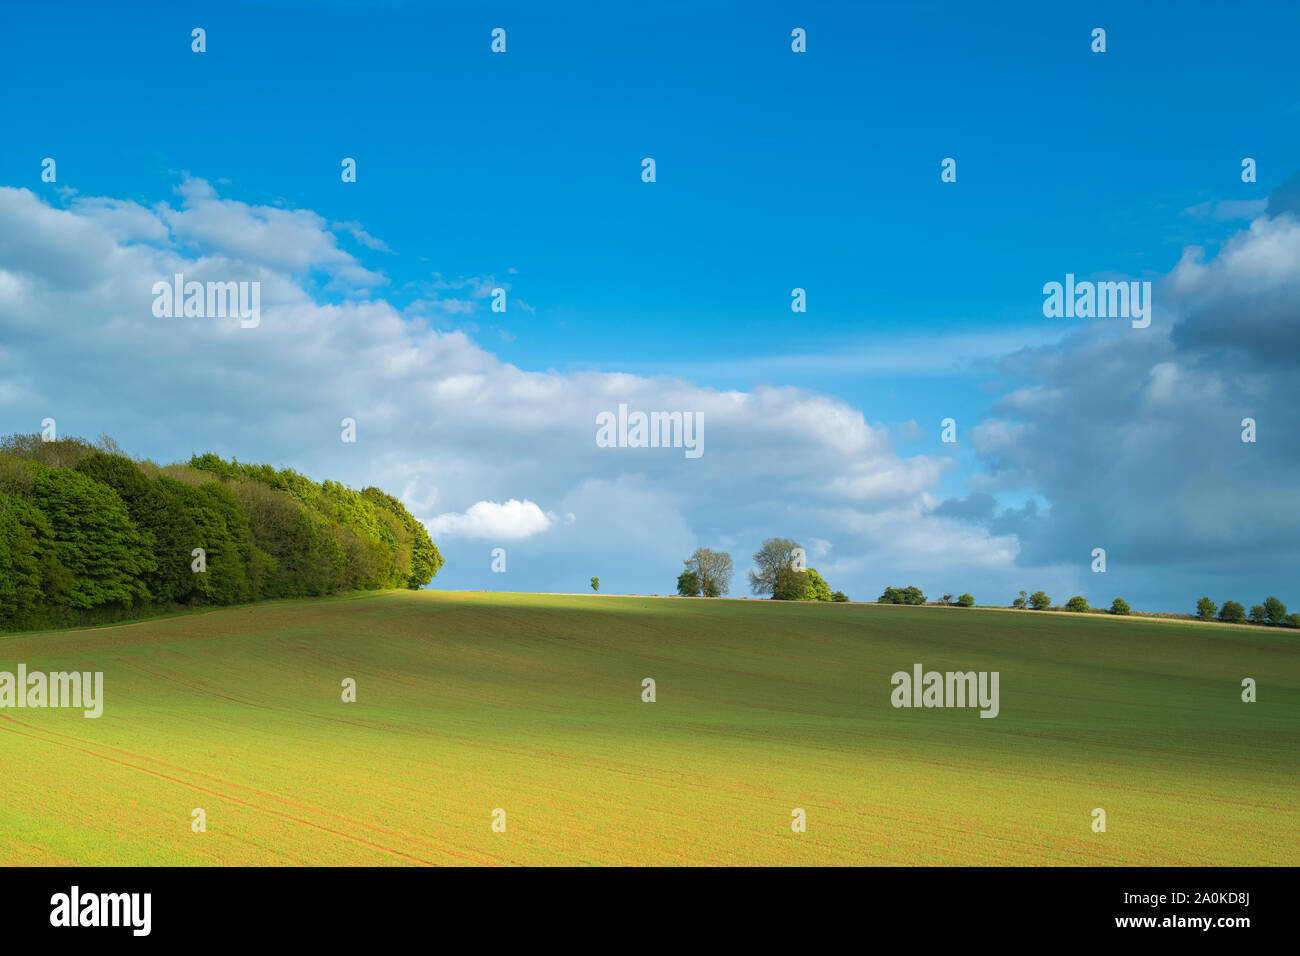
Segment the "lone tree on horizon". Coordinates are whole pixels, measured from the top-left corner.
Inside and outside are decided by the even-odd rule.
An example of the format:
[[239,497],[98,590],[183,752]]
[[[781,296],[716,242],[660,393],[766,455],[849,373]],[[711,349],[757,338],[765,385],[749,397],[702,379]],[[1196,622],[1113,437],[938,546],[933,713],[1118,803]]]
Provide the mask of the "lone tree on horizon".
[[[700,548],[684,563],[688,572],[692,572],[698,580],[699,590],[705,597],[717,597],[729,592],[730,580],[734,572],[731,556],[725,552],[716,552],[706,548]],[[679,590],[684,580],[679,576]]]
[[752,591],[755,595],[764,594],[770,596],[774,594],[778,585],[778,575],[782,569],[792,569],[795,549],[800,547],[794,540],[782,538],[770,538],[765,540],[760,550],[753,555],[753,559],[758,569],[757,575],[754,571],[749,571],[749,580]]
[[599,578],[595,576],[590,578],[590,584],[594,592],[598,592],[599,588]]

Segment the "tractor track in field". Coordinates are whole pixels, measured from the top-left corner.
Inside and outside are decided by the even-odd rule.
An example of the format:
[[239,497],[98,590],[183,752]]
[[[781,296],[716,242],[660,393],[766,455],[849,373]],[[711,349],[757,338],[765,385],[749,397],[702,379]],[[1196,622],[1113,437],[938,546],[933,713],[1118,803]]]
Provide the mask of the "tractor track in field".
[[130,657],[116,657],[115,661],[133,668],[151,677],[157,678],[182,687],[238,704],[255,706],[270,707],[270,705],[253,698],[232,696],[214,687],[194,678],[185,679],[169,676],[164,672],[151,669],[143,665],[138,658]]
[[158,665],[154,664],[152,669],[143,665],[135,658],[115,658],[114,660],[125,664],[147,675],[207,696],[225,700],[247,706],[255,707],[275,713],[288,714],[294,716],[307,716],[312,718],[360,727],[364,729],[388,731],[394,729],[394,725],[384,722],[376,722],[307,712],[284,705],[278,705],[270,702],[248,697],[241,699],[231,696],[200,681],[170,676],[165,671],[157,670]]

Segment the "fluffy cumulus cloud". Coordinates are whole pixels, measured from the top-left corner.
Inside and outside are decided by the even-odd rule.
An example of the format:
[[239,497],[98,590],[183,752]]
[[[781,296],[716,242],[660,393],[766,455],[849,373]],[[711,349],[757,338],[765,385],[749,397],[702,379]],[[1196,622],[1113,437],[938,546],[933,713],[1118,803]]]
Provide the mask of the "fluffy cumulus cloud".
[[534,501],[511,499],[503,503],[484,501],[477,502],[464,513],[447,513],[436,516],[428,525],[430,533],[436,537],[457,537],[474,538],[492,541],[510,541],[531,537],[548,529],[556,519],[554,514],[545,513]]
[[[833,583],[851,592],[878,589],[883,566],[899,573],[959,572],[974,554],[983,565],[1010,564],[1016,551],[1013,540],[933,512],[933,487],[955,464],[942,454],[900,455],[892,431],[833,396],[789,388],[725,391],[684,380],[608,372],[538,373],[503,362],[462,332],[436,330],[426,318],[428,302],[400,309],[384,299],[387,278],[338,245],[340,229],[371,250],[383,246],[358,223],[330,223],[313,212],[256,206],[224,198],[206,181],[186,179],[174,198],[150,208],[128,201],[75,197],[56,207],[24,189],[0,188],[0,391],[4,430],[34,431],[51,416],[63,434],[111,435],[134,452],[169,461],[207,450],[393,491],[429,526],[450,561],[437,583],[447,586],[566,590],[598,573],[605,591],[669,591],[683,558],[697,546],[733,546],[738,570],[733,593],[743,594],[748,555],[769,535],[802,537],[845,575]],[[250,329],[231,319],[154,317],[152,287],[178,273],[196,282],[260,281],[261,323]],[[703,456],[688,459],[683,448],[598,447],[596,419],[624,404],[631,410],[693,413],[703,416]],[[474,298],[505,282],[490,277],[439,279],[433,285]],[[509,550],[508,571],[493,573],[490,553],[498,545]],[[356,443],[340,440],[345,417],[356,420]]]

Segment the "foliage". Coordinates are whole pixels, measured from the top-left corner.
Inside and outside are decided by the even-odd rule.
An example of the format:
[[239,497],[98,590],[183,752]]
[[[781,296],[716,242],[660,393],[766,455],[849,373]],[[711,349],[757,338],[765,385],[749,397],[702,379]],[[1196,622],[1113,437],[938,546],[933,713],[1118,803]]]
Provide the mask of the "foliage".
[[444,563],[425,529],[398,500],[374,487],[358,492],[330,480],[319,484],[292,471],[197,454],[187,465],[162,467],[130,459],[108,438],[95,445],[73,438],[46,443],[37,435],[15,435],[0,442],[0,630],[123,619],[179,605],[223,605],[259,599],[325,595],[345,590],[424,586]]
[[730,555],[725,552],[716,552],[706,548],[699,548],[684,563],[688,571],[693,571],[698,578],[700,586],[699,591],[706,597],[718,597],[729,592],[730,579],[733,575],[733,564]]
[[749,572],[749,579],[752,591],[755,595],[766,594],[775,597],[778,576],[782,570],[792,570],[794,550],[800,546],[792,540],[781,538],[771,538],[764,541],[763,546],[752,556],[759,573]]
[[1245,608],[1238,602],[1229,600],[1224,602],[1219,611],[1218,618],[1221,622],[1230,623],[1238,623],[1243,622],[1246,618]]
[[902,588],[886,587],[877,603],[894,604],[919,605],[924,604],[926,599],[921,589],[915,586],[909,586]]
[[796,571],[788,567],[777,569],[775,589],[772,594],[772,600],[804,601],[812,599],[810,583],[807,571]]
[[1264,603],[1264,607],[1268,623],[1275,625],[1282,625],[1285,621],[1287,617],[1287,610],[1286,605],[1277,598],[1273,596],[1269,596]]
[[816,570],[810,567],[805,571],[810,599],[820,601],[828,602],[832,601],[832,595],[828,584]]

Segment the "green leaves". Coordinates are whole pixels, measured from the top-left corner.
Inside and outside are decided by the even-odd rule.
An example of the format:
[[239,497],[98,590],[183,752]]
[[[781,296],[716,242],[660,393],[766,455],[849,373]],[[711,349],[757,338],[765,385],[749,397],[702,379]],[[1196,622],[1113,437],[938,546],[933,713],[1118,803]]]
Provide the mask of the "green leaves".
[[[733,564],[729,553],[713,551],[706,548],[699,548],[684,563],[687,569],[695,575],[698,581],[697,593],[701,593],[706,597],[718,597],[729,592],[730,579],[733,575]],[[679,588],[682,581],[679,576]]]
[[[136,614],[146,606],[167,608],[176,604],[230,604],[259,599],[329,594],[344,590],[425,586],[445,562],[423,526],[395,498],[373,487],[358,492],[330,480],[319,484],[295,472],[224,460],[213,454],[195,455],[188,464],[163,468],[130,460],[104,441],[97,448],[74,438],[45,444],[36,436],[15,436],[0,443],[0,628],[69,624]],[[202,569],[192,558],[202,548]]]
[[49,522],[49,535],[41,544],[42,550],[51,552],[61,566],[72,573],[72,586],[66,597],[69,608],[88,608],[110,604],[128,606],[148,600],[150,596],[143,578],[156,567],[148,540],[133,523],[121,498],[109,487],[75,471],[51,468],[29,462],[36,479],[31,494],[31,502]]
[[[799,600],[831,602],[833,597],[828,584],[814,568],[808,568],[803,571],[797,571],[787,568],[779,571],[777,575],[777,585],[773,595],[774,600]],[[847,601],[847,596],[842,599]]]
[[909,586],[902,588],[886,587],[877,603],[913,605],[923,605],[926,599],[920,588],[915,586]]

